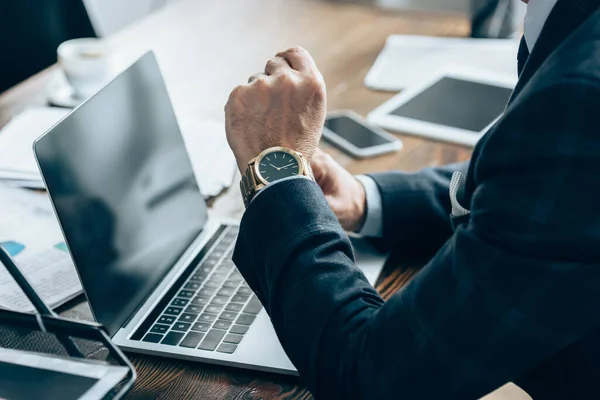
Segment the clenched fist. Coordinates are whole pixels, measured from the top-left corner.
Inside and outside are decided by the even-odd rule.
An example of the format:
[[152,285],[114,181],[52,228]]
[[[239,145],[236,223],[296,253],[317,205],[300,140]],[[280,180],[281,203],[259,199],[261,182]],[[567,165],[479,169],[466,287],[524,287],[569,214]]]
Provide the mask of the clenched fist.
[[265,149],[276,146],[284,146],[302,153],[310,162],[321,136],[326,112],[326,91],[323,78],[309,53],[302,48],[296,47],[280,53],[267,62],[264,72],[252,76],[247,84],[236,87],[232,92],[225,107],[226,121],[226,130],[228,142],[235,155],[239,169],[243,175],[249,161]]

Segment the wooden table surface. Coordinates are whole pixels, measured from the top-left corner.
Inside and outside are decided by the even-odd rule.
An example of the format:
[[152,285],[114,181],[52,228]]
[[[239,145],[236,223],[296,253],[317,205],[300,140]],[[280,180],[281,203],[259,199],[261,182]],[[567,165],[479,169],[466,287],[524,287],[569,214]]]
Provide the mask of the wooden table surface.
[[[304,46],[313,55],[325,78],[328,90],[328,106],[329,110],[350,109],[365,115],[394,94],[369,90],[363,84],[363,79],[390,34],[418,34],[440,36],[466,36],[470,28],[465,18],[410,12],[394,13],[366,5],[320,0],[190,0],[176,2],[108,38],[117,55],[119,66],[127,65],[148,49],[155,51],[182,127],[189,126],[199,119],[224,120],[223,107],[231,90],[251,75],[262,70],[266,61],[277,52],[296,45]],[[138,372],[138,380],[129,398],[192,399],[248,399],[307,399],[313,397],[296,378],[169,359],[129,354]],[[321,146],[353,174],[393,169],[411,171],[429,166],[467,160],[472,152],[467,148],[398,134],[405,144],[403,150],[395,154],[362,161],[355,160],[327,145]],[[0,95],[0,127],[28,105],[45,103],[46,87],[57,67],[53,67]],[[383,296],[388,297],[402,287],[419,270],[419,266],[388,265],[377,286]],[[240,216],[244,209],[236,184],[214,202],[211,212],[219,216]],[[87,304],[80,299],[63,310],[63,315],[87,319],[91,317]],[[514,386],[507,386],[492,394],[490,399],[525,399]]]

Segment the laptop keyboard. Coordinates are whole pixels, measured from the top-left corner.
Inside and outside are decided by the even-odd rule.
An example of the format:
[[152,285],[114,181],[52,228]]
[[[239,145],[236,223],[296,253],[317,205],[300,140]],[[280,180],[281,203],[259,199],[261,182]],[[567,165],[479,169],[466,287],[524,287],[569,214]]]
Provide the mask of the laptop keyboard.
[[234,247],[239,228],[228,225],[222,232],[218,232],[218,237],[208,252],[167,303],[163,300],[159,306],[160,312],[151,312],[150,320],[142,324],[147,329],[143,334],[143,341],[187,348],[194,348],[206,351],[214,351],[231,354],[235,351],[262,308],[261,303],[242,277],[232,261]]

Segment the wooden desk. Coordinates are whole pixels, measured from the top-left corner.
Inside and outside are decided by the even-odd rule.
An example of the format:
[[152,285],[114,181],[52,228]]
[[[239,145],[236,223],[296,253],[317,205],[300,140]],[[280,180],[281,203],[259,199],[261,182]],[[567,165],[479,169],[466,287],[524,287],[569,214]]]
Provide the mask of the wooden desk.
[[[277,52],[299,44],[312,53],[327,82],[329,110],[349,108],[364,115],[393,95],[369,90],[361,83],[389,34],[399,33],[464,36],[470,27],[465,19],[419,13],[396,13],[384,12],[364,5],[310,0],[192,0],[178,2],[109,38],[124,65],[150,48],[156,52],[181,124],[192,124],[198,118],[223,119],[223,107],[231,90],[254,73],[262,70],[266,61]],[[200,399],[251,398],[274,399],[284,398],[307,399],[312,396],[295,378],[131,354],[139,376],[130,398]],[[470,157],[470,149],[401,135],[405,148],[399,153],[368,160],[357,161],[328,146],[322,146],[351,172],[358,173],[392,169],[415,170],[428,166],[466,160]],[[0,96],[0,126],[27,105],[44,102],[44,88],[54,70],[50,68]],[[399,289],[418,271],[418,267],[404,266],[387,270],[377,287],[384,297],[388,297]],[[215,202],[212,212],[218,216],[240,216],[243,210],[239,190],[235,187]],[[62,314],[78,318],[91,318],[86,303],[80,302],[69,306]],[[509,388],[494,394],[495,399],[518,399]]]

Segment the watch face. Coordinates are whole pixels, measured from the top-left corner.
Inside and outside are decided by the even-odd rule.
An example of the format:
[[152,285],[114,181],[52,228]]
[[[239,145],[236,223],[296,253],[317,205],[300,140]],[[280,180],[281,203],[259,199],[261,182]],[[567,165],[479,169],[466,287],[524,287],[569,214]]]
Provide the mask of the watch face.
[[273,151],[263,156],[258,165],[258,170],[263,179],[270,183],[275,181],[281,179],[295,175],[298,175],[300,167],[298,162],[294,157],[287,153],[282,151]]

